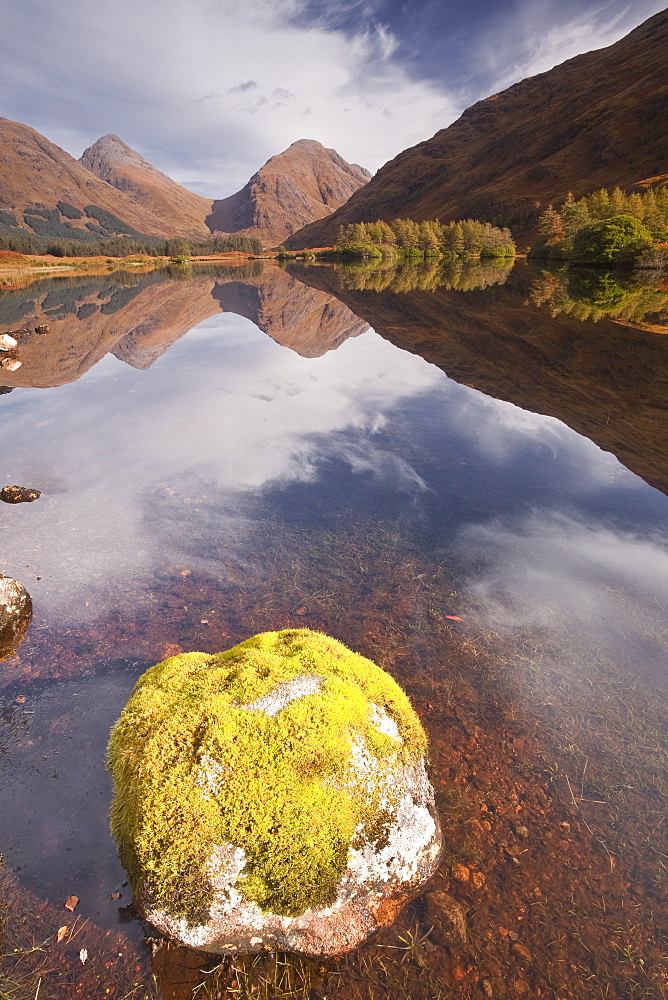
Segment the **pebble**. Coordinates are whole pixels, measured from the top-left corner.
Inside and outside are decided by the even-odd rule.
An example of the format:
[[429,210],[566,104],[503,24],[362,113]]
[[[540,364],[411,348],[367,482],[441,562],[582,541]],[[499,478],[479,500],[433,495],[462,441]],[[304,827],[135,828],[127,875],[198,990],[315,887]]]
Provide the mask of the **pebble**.
[[441,890],[433,890],[424,894],[427,921],[433,925],[432,939],[442,946],[450,946],[455,945],[465,947],[467,939],[467,922],[465,908],[449,894]]
[[520,960],[529,964],[533,961],[532,955],[528,948],[518,941],[511,944],[511,952]]
[[7,370],[11,372],[16,370],[22,366],[22,362],[15,358],[8,357],[0,359],[0,368]]

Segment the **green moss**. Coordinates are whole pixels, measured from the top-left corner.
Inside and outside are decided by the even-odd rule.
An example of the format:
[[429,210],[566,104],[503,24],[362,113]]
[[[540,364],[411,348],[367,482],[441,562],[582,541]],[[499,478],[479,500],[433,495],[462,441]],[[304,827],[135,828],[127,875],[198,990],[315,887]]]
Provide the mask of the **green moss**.
[[[365,746],[381,775],[426,753],[426,736],[405,694],[385,671],[328,636],[305,629],[262,633],[221,654],[185,653],[150,668],[138,681],[110,739],[108,764],[115,780],[111,825],[133,885],[144,882],[154,903],[197,923],[213,898],[206,872],[215,845],[231,844],[244,849],[247,859],[241,886],[246,897],[267,911],[294,916],[310,907],[333,900],[337,884],[346,867],[350,842],[378,841],[378,804],[350,767],[351,743]],[[294,699],[274,716],[242,708],[304,673],[323,678],[319,692]],[[383,708],[398,726],[401,744],[369,722],[371,704]],[[216,775],[209,783],[202,774]]]

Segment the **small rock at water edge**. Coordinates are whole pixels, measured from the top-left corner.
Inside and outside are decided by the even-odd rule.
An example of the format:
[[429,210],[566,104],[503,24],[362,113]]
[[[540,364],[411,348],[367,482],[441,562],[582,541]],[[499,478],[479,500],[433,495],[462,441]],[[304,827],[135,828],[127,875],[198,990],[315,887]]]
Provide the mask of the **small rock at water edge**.
[[23,586],[19,581],[0,574],[0,660],[5,659],[14,653],[24,639],[32,618],[32,602],[30,596]]
[[9,356],[0,358],[0,368],[11,372],[17,370],[22,366],[22,362],[16,358]]
[[0,489],[0,500],[10,504],[16,504],[26,502],[31,502],[37,499],[41,496],[41,492],[33,488],[15,486],[6,486]]

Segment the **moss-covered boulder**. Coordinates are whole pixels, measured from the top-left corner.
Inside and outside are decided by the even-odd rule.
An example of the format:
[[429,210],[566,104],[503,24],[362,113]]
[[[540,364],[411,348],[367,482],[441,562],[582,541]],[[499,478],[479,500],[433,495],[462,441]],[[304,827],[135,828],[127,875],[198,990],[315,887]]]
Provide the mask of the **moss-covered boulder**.
[[111,824],[141,912],[164,933],[189,946],[217,953],[279,949],[330,955],[354,947],[378,926],[391,922],[398,909],[436,869],[442,838],[425,766],[426,736],[405,694],[385,671],[326,635],[303,629],[259,634],[220,654],[189,653],[171,658],[149,669],[140,679],[111,735],[108,760],[115,784]]

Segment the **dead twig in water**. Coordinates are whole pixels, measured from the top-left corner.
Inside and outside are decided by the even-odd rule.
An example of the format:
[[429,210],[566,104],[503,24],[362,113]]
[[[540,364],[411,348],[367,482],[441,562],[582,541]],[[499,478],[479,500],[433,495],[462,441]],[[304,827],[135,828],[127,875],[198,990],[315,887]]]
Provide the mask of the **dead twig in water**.
[[570,781],[566,773],[564,776],[568,786],[572,801],[579,813],[586,828],[594,838],[604,849],[609,859],[611,872],[614,871],[614,862],[613,857],[606,845],[596,833],[592,829],[587,822],[574,796]]

